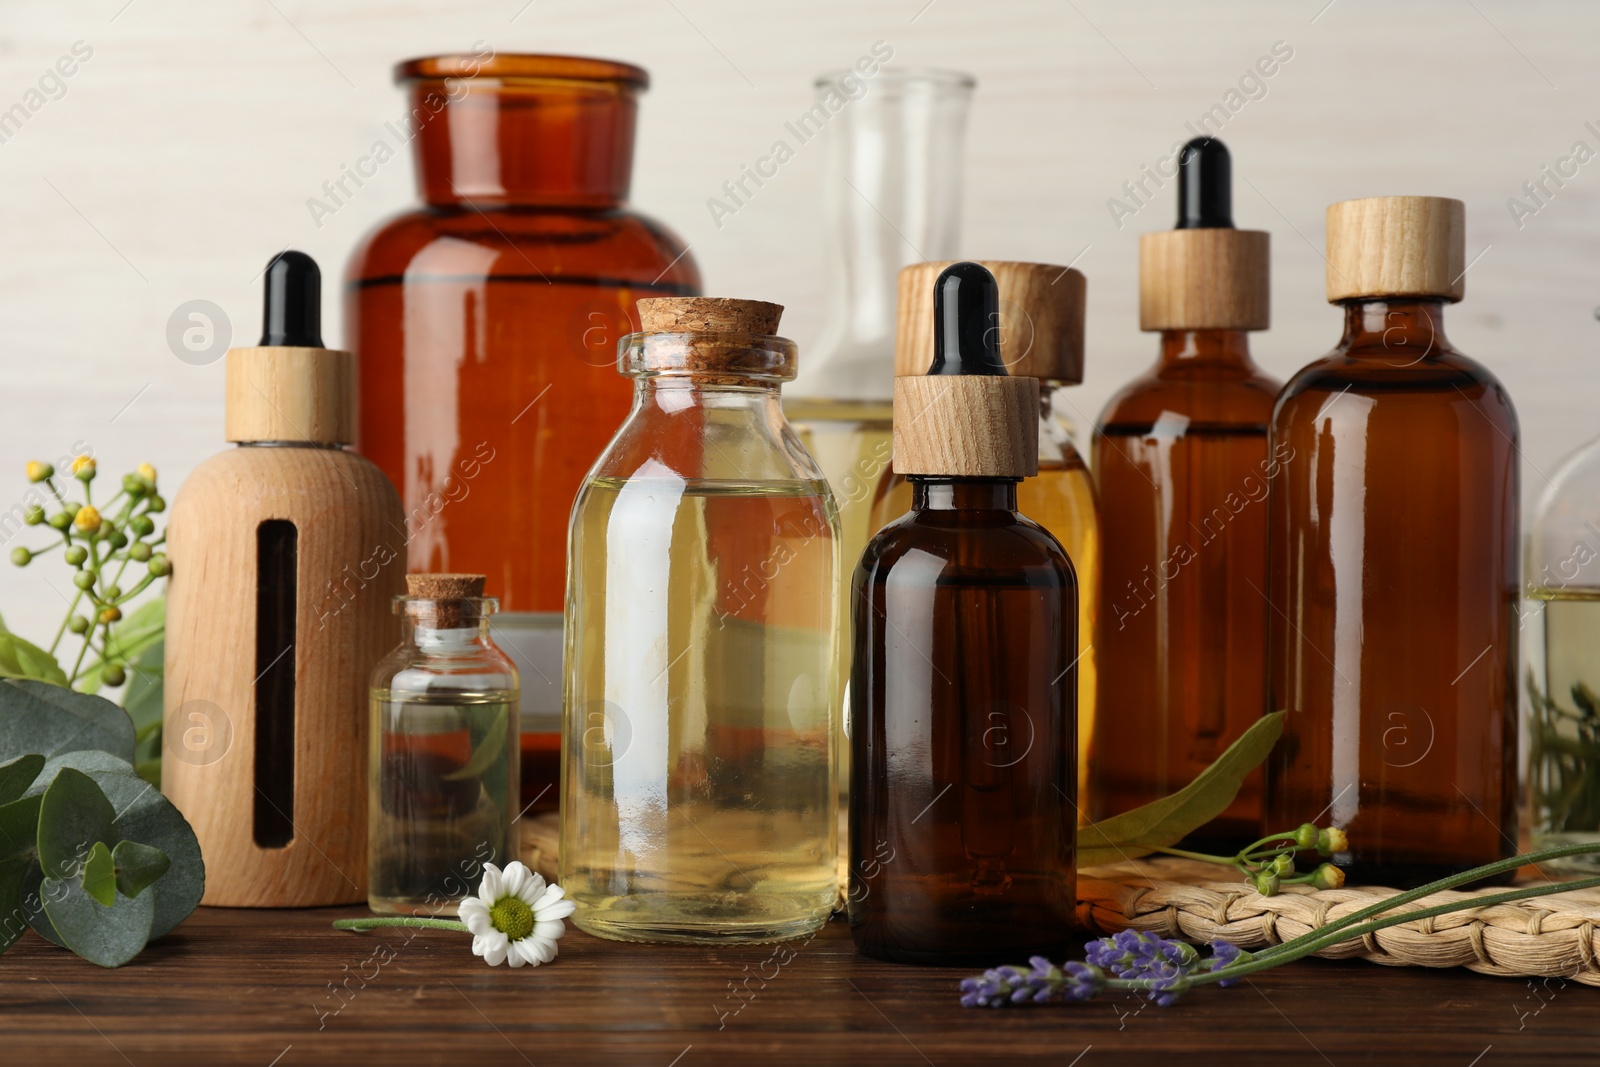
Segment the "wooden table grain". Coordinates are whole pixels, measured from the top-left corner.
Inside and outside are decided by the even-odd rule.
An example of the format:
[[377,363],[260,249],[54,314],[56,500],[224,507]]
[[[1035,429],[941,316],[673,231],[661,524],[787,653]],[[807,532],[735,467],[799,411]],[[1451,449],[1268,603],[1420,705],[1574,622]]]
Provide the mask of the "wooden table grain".
[[466,934],[394,928],[360,934],[331,930],[331,919],[366,914],[361,908],[250,912],[205,908],[122,970],[103,971],[29,934],[0,959],[0,1064],[188,1064],[293,1067],[306,1064],[617,1064],[692,1067],[708,1064],[962,1064],[1033,1061],[1076,1066],[1173,1062],[1248,1064],[1429,1064],[1438,1067],[1495,1067],[1502,1064],[1594,1064],[1600,1048],[1600,991],[1557,980],[1538,982],[1320,960],[1293,963],[1226,990],[1204,990],[1165,1010],[1124,996],[1081,1005],[993,1011],[959,1008],[955,985],[964,972],[894,966],[860,957],[837,919],[811,940],[780,946],[673,947],[621,945],[569,930],[555,964],[536,969],[490,968],[471,955]]

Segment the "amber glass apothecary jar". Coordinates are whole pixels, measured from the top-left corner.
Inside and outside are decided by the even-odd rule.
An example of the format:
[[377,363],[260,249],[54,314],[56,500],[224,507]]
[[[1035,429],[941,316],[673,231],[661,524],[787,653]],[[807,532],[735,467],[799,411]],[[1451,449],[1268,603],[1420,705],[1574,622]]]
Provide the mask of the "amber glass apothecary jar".
[[572,506],[559,880],[577,907],[573,922],[587,932],[619,940],[681,942],[779,942],[814,931],[828,919],[838,893],[836,794],[831,780],[837,733],[839,521],[828,485],[783,414],[778,388],[795,373],[796,346],[775,334],[779,308],[756,300],[645,300],[643,332],[628,338],[619,363],[635,384],[634,408]]
[[407,519],[392,548],[406,557],[410,571],[481,572],[500,593],[504,612],[494,620],[495,638],[523,668],[523,801],[554,808],[558,760],[560,642],[567,514],[580,482],[628,410],[629,389],[613,370],[618,339],[635,329],[638,297],[697,294],[700,274],[684,243],[668,229],[628,208],[638,96],[648,84],[646,72],[632,65],[580,57],[465,54],[416,59],[399,65],[396,74],[408,97],[406,117],[385,125],[384,141],[394,153],[411,142],[423,205],[384,223],[354,252],[347,275],[346,331],[359,363],[359,449],[389,476],[401,492]]

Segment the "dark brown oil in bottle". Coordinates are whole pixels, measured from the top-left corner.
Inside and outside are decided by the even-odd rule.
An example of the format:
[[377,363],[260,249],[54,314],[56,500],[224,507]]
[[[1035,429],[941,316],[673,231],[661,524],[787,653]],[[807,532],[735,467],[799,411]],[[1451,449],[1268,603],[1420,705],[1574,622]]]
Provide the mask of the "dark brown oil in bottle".
[[[1075,738],[1077,583],[1068,557],[1051,533],[1015,511],[1019,477],[1037,470],[1037,383],[1019,377],[988,395],[1033,390],[1015,409],[1015,426],[997,418],[995,425],[1031,446],[1024,461],[981,458],[954,476],[929,475],[908,447],[912,421],[925,440],[943,440],[943,428],[928,428],[978,393],[948,392],[913,420],[902,401],[901,378],[896,383],[896,464],[911,477],[913,510],[878,533],[866,548],[853,582],[854,654],[851,682],[852,746],[850,825],[849,919],[857,947],[868,955],[897,962],[977,966],[1069,949],[1075,908],[1076,765]],[[1006,376],[993,342],[975,358],[965,341],[980,345],[996,305],[993,277],[976,264],[956,264],[939,277],[936,308],[960,300],[960,360],[946,347],[940,310],[932,375]],[[977,422],[994,416],[967,412]]]
[[1373,299],[1346,304],[1344,336],[1331,354],[1301,371],[1285,389],[1273,422],[1273,443],[1290,454],[1274,480],[1270,504],[1270,702],[1289,711],[1284,738],[1269,761],[1268,818],[1273,827],[1313,820],[1345,827],[1352,851],[1339,859],[1353,881],[1406,888],[1515,854],[1518,464],[1516,415],[1504,389],[1488,370],[1453,349],[1443,332],[1441,300]]

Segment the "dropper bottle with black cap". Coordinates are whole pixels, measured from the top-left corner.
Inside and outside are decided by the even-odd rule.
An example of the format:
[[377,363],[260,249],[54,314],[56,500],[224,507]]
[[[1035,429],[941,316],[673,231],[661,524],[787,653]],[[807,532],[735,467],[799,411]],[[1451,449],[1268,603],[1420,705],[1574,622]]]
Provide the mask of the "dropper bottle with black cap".
[[[1154,801],[1187,784],[1265,711],[1267,483],[1284,457],[1269,455],[1268,426],[1280,383],[1261,372],[1250,356],[1247,333],[1269,326],[1269,234],[1233,227],[1230,153],[1220,140],[1204,137],[1187,143],[1180,155],[1178,220],[1174,230],[1143,234],[1140,243],[1140,328],[1161,334],[1159,362],[1116,394],[1099,417],[1092,448],[1103,544],[1098,645],[1099,715],[1090,761],[1089,812],[1097,820]],[[1227,810],[1190,840],[1228,851],[1260,835],[1262,784],[1256,771]]]
[[190,474],[172,503],[167,535],[170,562],[165,659],[163,790],[190,821],[208,863],[205,905],[282,908],[366,901],[368,675],[399,639],[391,600],[404,591],[405,521],[396,489],[375,465],[344,447],[353,441],[355,364],[351,352],[323,348],[320,327],[320,271],[302,252],[285,251],[265,271],[264,329],[259,345],[226,353],[225,437],[239,446],[210,458]]
[[853,580],[854,651],[850,706],[852,749],[850,824],[849,917],[857,947],[870,956],[909,964],[986,965],[1027,953],[1060,954],[1069,948],[1075,903],[1075,672],[1077,581],[1068,556],[1050,532],[1017,512],[1017,484],[1038,471],[1038,380],[1007,375],[997,342],[998,289],[991,273],[975,263],[956,263],[934,282],[934,354],[927,374],[895,378],[894,467],[912,483],[912,509],[869,541]]

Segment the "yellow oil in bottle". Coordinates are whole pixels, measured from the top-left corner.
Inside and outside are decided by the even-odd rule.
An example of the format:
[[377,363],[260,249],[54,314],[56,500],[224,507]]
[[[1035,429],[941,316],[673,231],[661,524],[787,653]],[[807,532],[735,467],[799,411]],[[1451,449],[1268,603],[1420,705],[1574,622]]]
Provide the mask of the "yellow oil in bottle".
[[579,907],[573,922],[597,936],[634,941],[779,941],[803,934],[825,923],[837,896],[837,836],[833,717],[837,696],[837,546],[826,488],[817,481],[714,481],[636,476],[591,478],[574,509],[567,635],[561,881]]
[[[1526,682],[1529,700],[1528,737],[1528,785],[1533,845],[1536,849],[1600,842],[1600,683],[1600,588],[1535,588],[1527,594],[1537,605],[1538,625],[1525,629],[1533,639]],[[1551,867],[1592,874],[1600,870],[1600,859],[1588,854],[1554,862]]]

